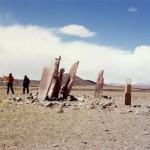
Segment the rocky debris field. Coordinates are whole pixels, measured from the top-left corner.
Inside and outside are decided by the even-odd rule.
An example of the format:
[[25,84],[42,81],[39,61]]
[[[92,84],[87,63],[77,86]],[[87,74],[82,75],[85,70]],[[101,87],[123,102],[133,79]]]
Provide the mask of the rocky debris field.
[[71,95],[65,100],[57,100],[55,99],[43,102],[39,101],[37,97],[38,92],[34,90],[29,94],[22,94],[19,88],[15,95],[5,94],[5,89],[0,90],[0,150],[71,150],[144,150],[150,150],[150,92],[146,91],[138,91],[132,92],[132,106],[124,106],[124,93],[120,91],[104,91],[101,100],[94,100],[92,90],[72,90]]

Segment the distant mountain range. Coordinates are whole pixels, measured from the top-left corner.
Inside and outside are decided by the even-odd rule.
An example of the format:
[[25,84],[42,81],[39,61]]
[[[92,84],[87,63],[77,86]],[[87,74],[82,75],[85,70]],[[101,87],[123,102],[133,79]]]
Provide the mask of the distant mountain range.
[[[95,85],[96,83],[92,81],[88,80],[85,80],[77,76],[76,75],[74,82],[74,84],[72,85],[78,86],[76,85],[81,86],[86,86]],[[62,85],[65,84],[69,77],[69,76],[68,72],[67,74],[64,74],[63,78]]]
[[[150,83],[138,83],[136,84],[132,84],[132,88],[136,89],[149,90],[150,88]],[[110,83],[108,84],[107,85],[107,86],[112,87],[117,87],[124,88],[125,86],[125,84],[115,83]]]
[[[81,86],[88,86],[95,85],[95,82],[88,80],[81,79],[80,77],[76,76],[74,82],[74,84],[72,85],[78,86],[76,85]],[[40,81],[38,80],[31,80],[30,78],[30,86],[36,87],[39,86]],[[19,79],[15,79],[14,81],[14,85],[21,86],[22,86],[23,82],[23,80]],[[64,85],[68,79],[69,78],[69,74],[67,73],[68,74],[64,74],[62,82],[62,85]],[[2,85],[6,85],[5,79],[2,77],[0,77],[0,83],[1,87]]]
[[[89,80],[85,80],[77,76],[76,75],[74,82],[74,84],[72,85],[77,86],[94,86],[97,84],[93,81]],[[132,86],[134,89],[138,89],[149,90],[150,88],[150,83],[141,83],[137,84],[132,84]],[[124,89],[125,84],[124,86],[124,84],[116,83],[110,83],[108,84],[104,84],[104,86],[106,89],[109,88],[111,89],[116,88],[120,88]],[[30,82],[30,86],[34,87],[38,87],[40,82],[39,80],[31,80]],[[14,85],[18,86],[22,86],[23,80],[19,79],[15,79],[14,84]],[[68,72],[67,74],[64,74],[62,84],[63,85],[65,84],[69,77],[69,76]],[[5,79],[2,77],[0,77],[0,86],[5,85],[6,85]]]

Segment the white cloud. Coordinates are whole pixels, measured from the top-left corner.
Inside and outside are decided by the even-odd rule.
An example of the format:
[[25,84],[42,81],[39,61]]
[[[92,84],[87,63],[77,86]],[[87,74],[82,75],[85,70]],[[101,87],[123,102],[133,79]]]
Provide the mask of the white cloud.
[[26,74],[32,79],[40,79],[44,65],[50,62],[55,58],[61,55],[62,56],[61,65],[60,67],[64,67],[66,71],[64,72],[69,72],[70,68],[76,61],[80,61],[77,73],[78,76],[84,79],[88,79],[96,81],[98,73],[101,69],[104,69],[104,73],[105,83],[113,82],[117,82],[124,83],[127,78],[131,78],[133,82],[149,82],[150,67],[150,58],[149,60],[150,52],[150,46],[138,46],[132,53],[128,51],[124,51],[120,49],[83,42],[82,41],[66,42],[61,39],[57,36],[52,33],[51,30],[36,26],[29,26],[13,25],[15,26],[4,27],[0,27],[0,56],[1,74],[8,74],[12,72],[15,78],[22,78]]
[[131,7],[127,9],[129,10],[127,11],[137,13],[138,11],[139,10],[135,7]]
[[91,32],[83,26],[81,25],[72,24],[72,25],[65,26],[59,29],[59,33],[60,32],[64,34],[76,36],[84,38],[89,37],[91,37],[95,35],[95,32]]

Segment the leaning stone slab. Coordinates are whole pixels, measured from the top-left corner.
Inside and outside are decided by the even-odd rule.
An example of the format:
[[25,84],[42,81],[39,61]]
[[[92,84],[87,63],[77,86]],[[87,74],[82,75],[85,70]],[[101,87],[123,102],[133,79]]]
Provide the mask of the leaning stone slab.
[[64,84],[63,93],[63,98],[65,98],[65,100],[71,91],[75,77],[79,62],[78,60],[71,68],[69,73],[69,77],[65,85]]
[[58,60],[55,60],[53,61],[49,64],[46,65],[43,70],[42,76],[40,82],[39,89],[38,98],[39,100],[44,101],[46,98],[49,91],[50,87],[51,86],[54,75],[56,68],[56,61]]
[[95,99],[100,99],[102,95],[103,85],[104,84],[104,80],[103,76],[104,70],[101,70],[98,75],[98,76],[95,89],[94,96]]
[[59,93],[61,86],[63,75],[65,71],[65,69],[63,68],[61,68],[59,74],[58,78],[57,76],[56,84],[54,86],[53,91],[51,95],[51,97],[55,97],[58,98],[59,94]]
[[59,67],[60,62],[61,58],[59,55],[59,58],[54,59],[56,60],[55,65],[54,75],[53,76],[51,85],[48,92],[48,97],[51,98],[56,96],[54,94],[55,88],[57,85],[58,81]]

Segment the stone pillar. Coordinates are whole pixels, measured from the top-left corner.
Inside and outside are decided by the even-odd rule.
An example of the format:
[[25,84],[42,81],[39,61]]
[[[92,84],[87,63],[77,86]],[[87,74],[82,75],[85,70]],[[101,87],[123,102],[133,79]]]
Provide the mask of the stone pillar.
[[103,76],[104,70],[101,70],[98,75],[98,76],[95,89],[94,96],[95,99],[101,99],[102,93],[103,88],[104,80]]
[[59,73],[59,77],[58,75],[57,80],[53,90],[51,98],[52,97],[54,97],[58,98],[60,89],[61,89],[61,86],[63,75],[65,71],[65,69],[63,68],[61,68]]
[[125,105],[131,105],[131,80],[129,79],[126,80],[125,91]]
[[71,91],[73,84],[76,74],[77,69],[78,67],[79,61],[78,61],[73,65],[72,66],[69,73],[69,77],[63,88],[63,98],[66,99],[67,99],[67,97]]
[[55,69],[51,83],[51,86],[49,88],[48,94],[47,94],[49,98],[55,97],[55,94],[52,94],[55,92],[53,92],[58,81],[59,69],[60,62],[61,58],[61,56],[57,57],[59,58],[55,58]]
[[[42,76],[40,82],[39,88],[38,99],[42,101],[46,101],[45,100],[50,90],[51,92],[53,91],[54,83],[55,80],[53,79],[56,78],[58,76],[58,72],[59,64],[61,57],[60,57],[54,60],[50,63],[46,65],[43,69]],[[51,93],[50,94],[51,96]]]

